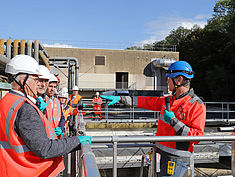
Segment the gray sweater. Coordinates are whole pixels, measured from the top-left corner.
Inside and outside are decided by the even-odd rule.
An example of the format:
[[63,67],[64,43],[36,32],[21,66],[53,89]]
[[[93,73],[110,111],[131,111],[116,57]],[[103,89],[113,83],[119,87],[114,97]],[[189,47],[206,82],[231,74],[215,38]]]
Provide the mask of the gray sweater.
[[[17,113],[16,118],[14,125],[14,128],[16,132],[24,141],[28,148],[32,150],[35,154],[41,158],[45,158],[44,159],[56,157],[64,155],[72,151],[80,149],[80,145],[79,147],[80,142],[77,136],[69,137],[53,140],[48,138],[46,132],[44,125],[38,113],[37,112],[29,103],[25,102],[19,109]],[[10,92],[13,94],[20,95],[14,92]]]

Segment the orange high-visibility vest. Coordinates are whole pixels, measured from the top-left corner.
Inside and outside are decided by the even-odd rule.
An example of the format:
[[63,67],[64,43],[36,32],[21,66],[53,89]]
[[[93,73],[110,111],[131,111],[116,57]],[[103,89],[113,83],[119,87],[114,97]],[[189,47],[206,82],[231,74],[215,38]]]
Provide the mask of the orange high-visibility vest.
[[65,118],[65,129],[67,133],[68,131],[68,120],[67,122],[68,115],[69,117],[72,113],[71,112],[76,108],[74,108],[69,105],[68,104],[65,108],[64,107],[62,111]]
[[76,107],[79,101],[82,97],[79,95],[75,95],[77,96],[73,99],[72,100],[73,95],[71,95],[73,94],[69,95],[69,100],[71,101],[69,101],[71,106],[74,107]]
[[22,106],[24,102],[28,102],[29,104],[33,106],[38,113],[44,125],[48,138],[53,139],[57,138],[53,130],[48,121],[39,109],[29,100],[27,98],[8,93],[0,102],[1,111],[0,112],[0,160],[0,176],[5,177],[9,177],[38,176],[42,177],[47,176],[54,177],[60,173],[64,168],[64,164],[62,158],[62,156],[48,159],[43,159],[35,155],[27,146],[22,138],[17,135],[14,129],[14,124],[18,110]]
[[53,99],[53,107],[52,109],[50,99],[47,95],[45,98],[46,100],[47,106],[46,110],[47,108],[46,115],[47,119],[48,119],[52,126],[54,128],[58,127],[61,117],[61,106],[60,101],[56,98]]

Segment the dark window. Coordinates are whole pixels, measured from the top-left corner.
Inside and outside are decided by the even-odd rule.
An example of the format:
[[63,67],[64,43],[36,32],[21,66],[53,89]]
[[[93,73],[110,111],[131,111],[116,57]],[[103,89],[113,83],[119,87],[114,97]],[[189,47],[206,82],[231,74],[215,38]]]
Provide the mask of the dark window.
[[105,65],[105,56],[95,56],[95,65]]
[[127,89],[128,87],[128,72],[116,72],[116,89]]

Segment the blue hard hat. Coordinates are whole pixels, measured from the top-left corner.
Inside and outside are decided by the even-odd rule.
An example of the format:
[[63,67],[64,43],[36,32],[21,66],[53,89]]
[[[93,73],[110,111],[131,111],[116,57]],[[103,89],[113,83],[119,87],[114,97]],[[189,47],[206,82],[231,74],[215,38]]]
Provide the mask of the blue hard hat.
[[190,64],[184,61],[177,61],[175,62],[170,65],[166,74],[167,77],[171,78],[175,78],[177,76],[182,75],[180,76],[185,76],[186,78],[191,79],[194,77],[194,73],[191,66],[190,65]]

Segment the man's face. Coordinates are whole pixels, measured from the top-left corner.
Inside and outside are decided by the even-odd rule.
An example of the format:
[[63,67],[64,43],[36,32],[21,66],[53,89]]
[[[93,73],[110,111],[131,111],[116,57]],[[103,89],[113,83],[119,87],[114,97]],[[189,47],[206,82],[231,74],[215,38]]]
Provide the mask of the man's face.
[[57,83],[55,82],[50,82],[48,85],[46,92],[46,95],[49,97],[55,96],[54,95],[56,91]]
[[73,94],[74,96],[78,94],[78,90],[73,90]]
[[66,103],[67,99],[68,98],[59,97],[59,99],[61,103],[62,104]]
[[[26,94],[32,97],[34,97],[37,93],[36,89],[38,80],[39,79],[38,76],[34,75],[29,75],[29,78],[27,79],[25,87],[24,86]],[[22,85],[24,81],[24,78],[23,78],[19,81]]]
[[170,92],[171,91],[175,90],[174,89],[174,85],[172,80],[173,79],[168,77],[167,82]]
[[39,81],[37,83],[37,95],[39,96],[45,93],[48,86],[49,80],[47,79],[39,79]]

